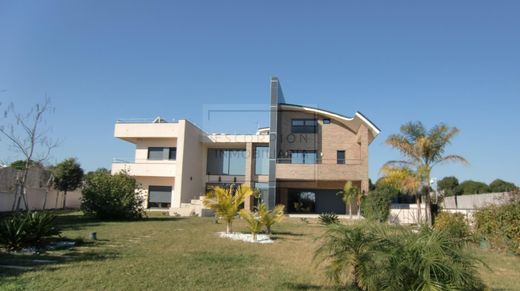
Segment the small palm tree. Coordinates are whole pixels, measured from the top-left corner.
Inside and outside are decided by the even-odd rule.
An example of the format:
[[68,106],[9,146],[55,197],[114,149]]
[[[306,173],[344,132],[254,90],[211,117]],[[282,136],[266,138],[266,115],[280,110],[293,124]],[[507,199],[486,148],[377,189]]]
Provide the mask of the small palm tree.
[[[350,219],[352,219],[352,205],[354,201],[358,201],[358,207],[360,204],[361,196],[362,194],[358,187],[353,186],[351,181],[349,181],[344,184],[343,190],[337,192],[337,195],[341,195],[343,200],[345,204],[349,209]],[[360,214],[360,212],[358,208],[358,217]]]
[[232,187],[227,188],[215,187],[206,193],[206,197],[203,201],[204,206],[211,209],[221,218],[226,222],[226,233],[232,233],[232,221],[237,215],[240,207],[249,196],[253,194],[252,190],[249,186],[241,185],[235,189]]
[[252,211],[246,209],[242,209],[241,211],[240,209],[240,217],[241,217],[247,222],[249,231],[251,232],[253,241],[257,241],[257,233],[261,231],[263,225],[261,217],[258,212],[250,212]]
[[276,223],[278,223],[282,221],[284,217],[284,205],[276,205],[270,212],[268,209],[266,204],[264,203],[263,203],[258,206],[258,212],[261,218],[263,224],[266,228],[266,232],[269,236],[271,233],[271,227]]
[[327,263],[325,267],[327,276],[337,284],[347,284],[350,280],[355,288],[362,290],[371,290],[375,283],[375,278],[379,275],[374,271],[373,265],[376,260],[378,253],[384,249],[382,244],[383,240],[379,240],[375,233],[363,225],[347,226],[339,224],[331,224],[321,238],[322,244],[316,251],[314,258],[319,263]]
[[448,126],[442,123],[433,127],[428,131],[421,122],[410,122],[401,126],[399,134],[390,135],[385,142],[392,147],[400,151],[406,160],[392,161],[387,162],[386,166],[410,167],[416,174],[423,185],[426,207],[426,222],[431,225],[431,213],[430,186],[430,177],[432,168],[439,164],[447,162],[460,162],[466,164],[467,162],[461,155],[445,155],[446,147],[450,144],[452,140],[459,132],[458,128]]

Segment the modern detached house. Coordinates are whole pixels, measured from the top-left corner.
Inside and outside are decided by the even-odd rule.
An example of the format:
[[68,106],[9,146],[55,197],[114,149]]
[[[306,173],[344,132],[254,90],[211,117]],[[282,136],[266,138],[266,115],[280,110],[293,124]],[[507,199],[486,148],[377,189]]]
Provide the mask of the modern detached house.
[[[370,120],[358,112],[349,117],[322,109],[285,103],[278,78],[271,78],[270,127],[259,129],[256,134],[246,135],[208,134],[187,120],[168,122],[160,118],[148,123],[124,122],[120,121],[115,124],[115,137],[135,144],[135,158],[133,162],[115,161],[112,166],[112,174],[124,170],[136,178],[145,191],[145,208],[165,210],[182,215],[205,215],[207,210],[202,207],[201,198],[210,187],[218,185],[246,184],[261,190],[261,199],[271,207],[277,204],[285,204],[287,213],[311,213],[334,212],[343,215],[346,211],[344,203],[336,193],[341,189],[346,181],[351,181],[366,193],[369,187],[368,166],[368,147],[380,131]],[[252,207],[257,201],[253,197],[244,207]]]

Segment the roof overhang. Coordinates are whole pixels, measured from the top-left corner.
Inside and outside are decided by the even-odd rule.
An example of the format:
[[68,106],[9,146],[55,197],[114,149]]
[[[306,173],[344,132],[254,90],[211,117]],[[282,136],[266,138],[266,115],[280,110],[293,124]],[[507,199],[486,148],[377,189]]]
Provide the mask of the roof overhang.
[[354,117],[349,117],[345,116],[332,112],[312,107],[285,103],[279,103],[280,109],[287,110],[291,110],[295,111],[306,112],[319,115],[330,118],[339,122],[343,124],[352,130],[356,132],[358,131],[360,125],[363,124],[366,126],[371,134],[369,141],[370,143],[381,131],[379,128],[360,112],[355,113]]

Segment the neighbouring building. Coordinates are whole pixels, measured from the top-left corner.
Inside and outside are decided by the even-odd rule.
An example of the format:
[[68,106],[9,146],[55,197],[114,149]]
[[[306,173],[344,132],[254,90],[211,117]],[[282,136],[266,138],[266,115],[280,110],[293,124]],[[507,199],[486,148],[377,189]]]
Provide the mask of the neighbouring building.
[[[135,161],[113,161],[112,174],[125,170],[137,179],[145,191],[147,209],[167,210],[171,213],[206,215],[200,198],[210,187],[218,185],[246,184],[261,190],[261,200],[272,207],[276,204],[285,204],[287,213],[320,213],[325,212],[346,213],[346,207],[337,193],[347,181],[351,181],[363,191],[368,192],[369,183],[368,170],[368,147],[380,131],[370,120],[357,111],[352,118],[321,109],[285,103],[279,79],[271,78],[270,127],[259,129],[256,134],[246,135],[208,134],[187,120],[168,122],[160,118],[150,122],[128,122],[118,121],[115,126],[115,137],[135,144]],[[244,207],[252,207],[257,201],[253,197]]]

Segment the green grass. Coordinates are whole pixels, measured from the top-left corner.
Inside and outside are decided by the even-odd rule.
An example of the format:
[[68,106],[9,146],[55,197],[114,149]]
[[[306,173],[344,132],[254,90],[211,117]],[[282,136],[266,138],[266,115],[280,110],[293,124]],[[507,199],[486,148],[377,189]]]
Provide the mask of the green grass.
[[[85,239],[81,245],[70,249],[51,251],[41,255],[0,254],[0,265],[31,266],[31,270],[0,269],[0,289],[5,290],[101,290],[106,289],[115,290],[170,289],[180,290],[251,289],[283,289],[323,289],[332,288],[321,272],[311,261],[317,243],[314,239],[321,234],[323,227],[315,223],[307,224],[298,219],[287,219],[281,224],[274,227],[274,244],[260,245],[228,240],[217,237],[216,232],[225,230],[225,224],[214,224],[212,218],[172,218],[155,216],[143,221],[127,222],[103,222],[83,217],[77,212],[61,214],[58,221],[64,228],[63,235],[69,238],[86,238],[90,232],[97,231],[98,241],[92,242]],[[476,249],[474,250],[493,270],[482,268],[482,275],[488,285],[497,290],[520,290],[516,283],[520,275],[520,258]],[[246,225],[238,219],[234,225],[235,231],[246,231]],[[34,263],[35,259],[54,261],[51,263]]]

